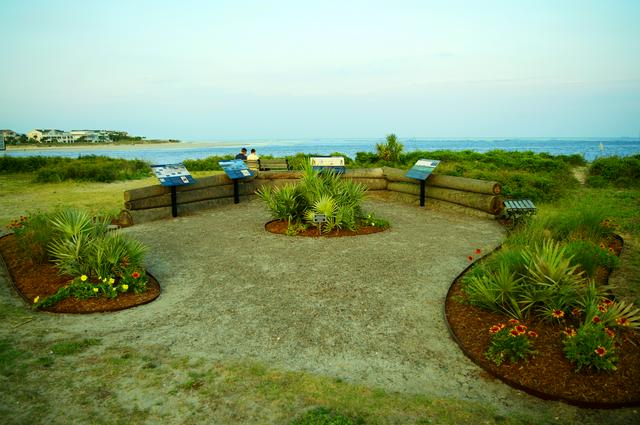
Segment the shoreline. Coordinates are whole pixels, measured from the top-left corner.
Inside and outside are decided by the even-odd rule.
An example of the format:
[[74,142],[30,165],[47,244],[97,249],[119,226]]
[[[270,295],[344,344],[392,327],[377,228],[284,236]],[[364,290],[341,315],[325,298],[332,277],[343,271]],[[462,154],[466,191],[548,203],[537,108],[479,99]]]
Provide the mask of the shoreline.
[[174,149],[197,148],[235,146],[239,145],[237,143],[221,142],[159,142],[153,143],[125,144],[103,144],[81,145],[67,145],[69,146],[59,145],[50,146],[44,145],[40,146],[36,145],[6,145],[6,151],[21,151],[50,150],[66,150],[70,151],[79,150],[127,150],[150,149]]

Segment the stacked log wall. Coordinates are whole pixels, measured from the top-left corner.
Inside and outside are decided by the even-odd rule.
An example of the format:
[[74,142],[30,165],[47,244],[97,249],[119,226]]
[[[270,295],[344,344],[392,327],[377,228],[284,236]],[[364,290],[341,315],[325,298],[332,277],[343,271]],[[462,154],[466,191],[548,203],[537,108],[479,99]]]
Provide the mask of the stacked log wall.
[[[502,203],[499,197],[500,185],[494,182],[450,176],[431,175],[426,182],[427,207],[449,205],[471,209],[491,215],[499,213],[502,208]],[[199,177],[195,184],[176,187],[178,214],[192,213],[201,209],[212,208],[232,203],[234,194],[233,181],[223,174]],[[411,203],[418,203],[420,188],[419,181],[405,177],[406,171],[389,167],[347,170],[343,178],[365,185],[370,193],[387,192],[399,194],[395,199]],[[124,192],[125,215],[135,223],[171,217],[171,188],[159,185],[129,190]],[[296,184],[303,173],[296,171],[267,171],[257,172],[254,177],[239,182],[238,186],[241,201],[251,199],[261,187],[280,187],[286,184]]]

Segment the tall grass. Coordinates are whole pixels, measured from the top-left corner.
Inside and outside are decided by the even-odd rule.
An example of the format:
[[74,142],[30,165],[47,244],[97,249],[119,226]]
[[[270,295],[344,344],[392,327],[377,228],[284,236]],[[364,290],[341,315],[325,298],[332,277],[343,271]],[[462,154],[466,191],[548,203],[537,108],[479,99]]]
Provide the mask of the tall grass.
[[111,182],[121,180],[130,180],[143,178],[149,176],[151,171],[148,163],[140,160],[129,160],[113,158],[102,156],[89,155],[76,158],[47,157],[41,156],[27,157],[23,158],[6,156],[0,158],[0,173],[35,173],[35,181],[41,183],[55,183],[70,180],[80,181]]

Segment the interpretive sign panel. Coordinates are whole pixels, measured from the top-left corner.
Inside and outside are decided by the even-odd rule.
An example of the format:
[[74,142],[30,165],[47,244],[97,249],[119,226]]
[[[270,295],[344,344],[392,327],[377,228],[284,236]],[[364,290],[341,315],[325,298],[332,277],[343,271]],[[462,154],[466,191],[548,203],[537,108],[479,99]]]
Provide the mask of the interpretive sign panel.
[[162,186],[181,186],[195,183],[195,179],[190,174],[186,168],[182,163],[173,164],[151,165],[152,170]]
[[245,178],[253,176],[246,163],[242,160],[230,160],[226,161],[219,161],[219,164],[229,178],[234,180],[239,179]]
[[346,171],[344,157],[332,156],[318,156],[316,157],[311,157],[310,160],[312,168],[317,171],[330,170],[339,173],[343,173]]
[[435,168],[436,168],[440,161],[439,160],[419,159],[416,163],[406,174],[405,176],[411,178],[417,179],[422,181],[426,180]]

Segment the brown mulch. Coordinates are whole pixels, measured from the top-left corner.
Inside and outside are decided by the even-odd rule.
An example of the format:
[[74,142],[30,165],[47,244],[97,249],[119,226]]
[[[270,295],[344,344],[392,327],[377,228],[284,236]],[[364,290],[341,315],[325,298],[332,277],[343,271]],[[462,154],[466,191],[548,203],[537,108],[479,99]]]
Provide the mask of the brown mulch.
[[[360,227],[357,231],[353,231],[346,229],[335,229],[330,232],[320,234],[317,228],[312,226],[307,229],[296,234],[295,236],[318,237],[333,237],[356,236],[377,233],[387,230],[387,228],[384,228],[372,226],[366,226]],[[282,234],[286,234],[288,227],[288,220],[274,220],[265,224],[265,229],[271,233]]]
[[[33,299],[38,296],[42,297],[54,294],[59,288],[65,286],[73,277],[58,274],[56,267],[50,263],[34,264],[19,248],[14,234],[0,238],[0,254],[4,260],[16,290],[29,304],[33,303]],[[81,300],[74,297],[70,297],[50,307],[41,309],[46,311],[60,313],[92,313],[122,310],[150,302],[157,298],[160,293],[160,286],[156,279],[147,272],[148,282],[146,291],[140,295],[132,292],[122,293],[113,299],[103,297]]]
[[[461,288],[461,277],[452,286],[447,297],[445,309],[447,321],[454,338],[468,357],[491,374],[499,378],[513,386],[545,399],[560,400],[583,407],[602,408],[611,408],[640,405],[640,335],[631,329],[625,330],[615,329],[619,346],[616,351],[619,358],[616,371],[611,372],[597,371],[584,368],[579,372],[575,371],[576,367],[565,358],[563,352],[563,329],[571,323],[563,324],[542,322],[523,323],[540,335],[534,340],[534,348],[538,353],[526,362],[521,361],[514,364],[506,362],[498,366],[483,356],[488,347],[491,335],[488,329],[493,325],[508,322],[508,317],[480,309],[464,302],[465,296]],[[609,272],[603,269],[599,275],[599,279],[606,281]]]

